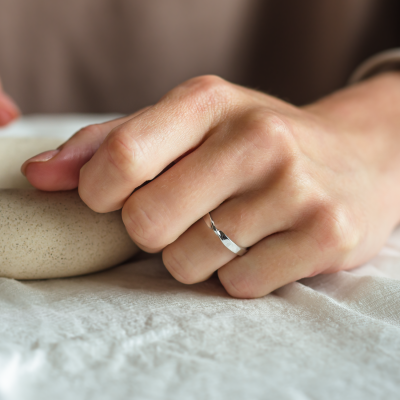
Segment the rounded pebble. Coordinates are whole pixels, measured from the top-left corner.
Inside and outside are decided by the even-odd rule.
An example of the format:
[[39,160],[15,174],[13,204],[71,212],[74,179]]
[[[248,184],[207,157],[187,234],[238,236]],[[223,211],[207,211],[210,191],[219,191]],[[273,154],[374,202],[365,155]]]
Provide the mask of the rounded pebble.
[[76,190],[64,192],[43,192],[32,188],[19,171],[20,166],[24,160],[42,151],[54,148],[60,144],[59,140],[42,138],[1,138],[0,143],[0,189],[0,211],[0,277],[20,279],[42,279],[66,277],[80,275],[102,270],[120,264],[136,254],[139,250],[127,233],[121,218],[121,211],[102,214],[94,212],[83,203]]
[[43,192],[33,189],[2,189],[0,193],[0,276],[18,279],[43,279],[64,277],[85,274],[101,270],[118,264],[133,256],[139,249],[132,241],[127,233],[122,220],[120,211],[103,214],[98,214],[87,207],[81,200],[77,191],[61,192]]

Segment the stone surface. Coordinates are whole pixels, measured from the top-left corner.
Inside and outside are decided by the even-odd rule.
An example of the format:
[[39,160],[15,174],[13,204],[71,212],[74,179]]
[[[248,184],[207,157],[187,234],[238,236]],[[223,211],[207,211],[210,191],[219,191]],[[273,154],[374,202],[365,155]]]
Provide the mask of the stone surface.
[[19,167],[25,159],[42,151],[57,147],[54,139],[18,139],[2,138],[0,144],[0,276],[18,279],[43,279],[79,275],[97,271],[116,265],[128,259],[139,251],[128,235],[123,224],[120,211],[104,214],[99,214],[92,211],[80,200],[77,191],[59,192],[43,192],[33,189],[19,171]]
[[21,173],[20,169],[23,162],[29,158],[44,151],[55,149],[61,144],[61,139],[43,138],[0,138],[0,188],[33,188]]

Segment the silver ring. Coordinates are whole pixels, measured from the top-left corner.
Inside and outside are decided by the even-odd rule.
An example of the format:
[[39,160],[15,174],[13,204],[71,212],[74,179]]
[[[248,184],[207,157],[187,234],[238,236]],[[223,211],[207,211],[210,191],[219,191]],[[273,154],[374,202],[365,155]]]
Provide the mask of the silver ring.
[[225,247],[235,254],[241,256],[245,254],[248,250],[249,249],[241,247],[236,244],[223,232],[217,229],[211,216],[211,213],[208,213],[210,221],[207,223],[208,222],[206,218],[208,216],[204,216],[204,219],[208,227],[213,230]]

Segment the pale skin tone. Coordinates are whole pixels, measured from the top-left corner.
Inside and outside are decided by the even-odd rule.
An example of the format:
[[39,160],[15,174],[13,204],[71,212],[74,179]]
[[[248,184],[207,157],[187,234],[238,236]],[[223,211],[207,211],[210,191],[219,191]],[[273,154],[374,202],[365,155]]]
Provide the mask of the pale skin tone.
[[18,108],[14,101],[3,91],[2,84],[0,80],[0,127],[5,126],[16,119],[20,113]]
[[[400,72],[382,74],[356,85],[341,90],[311,105],[299,108],[265,94],[235,85],[213,76],[203,76],[185,82],[168,93],[156,104],[125,118],[84,128],[58,149],[44,153],[26,162],[21,169],[35,187],[48,191],[78,189],[82,200],[95,211],[103,213],[122,208],[122,218],[132,239],[146,252],[161,252],[165,266],[178,281],[188,284],[204,281],[216,271],[222,284],[230,295],[239,298],[254,298],[263,296],[288,283],[321,273],[330,273],[358,266],[376,254],[400,219]],[[201,218],[210,211],[217,226],[241,247],[250,247],[246,255],[239,257],[226,249]],[[134,190],[148,180],[149,184]]]

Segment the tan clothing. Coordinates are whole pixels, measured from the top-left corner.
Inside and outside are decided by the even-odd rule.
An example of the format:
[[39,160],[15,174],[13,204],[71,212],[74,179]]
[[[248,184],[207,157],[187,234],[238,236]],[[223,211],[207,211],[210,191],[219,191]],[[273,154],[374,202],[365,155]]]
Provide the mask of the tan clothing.
[[154,102],[167,91],[179,83],[191,77],[203,74],[216,74],[234,82],[263,90],[298,104],[309,102],[328,93],[344,84],[354,68],[368,56],[400,44],[399,18],[400,2],[392,0],[69,0],[0,0],[0,74],[5,88],[16,100],[24,112],[130,112]]

